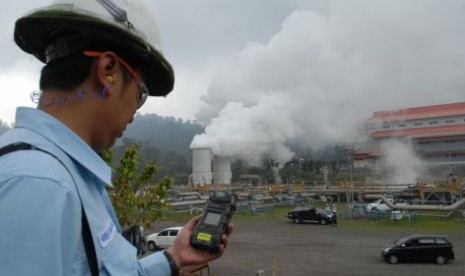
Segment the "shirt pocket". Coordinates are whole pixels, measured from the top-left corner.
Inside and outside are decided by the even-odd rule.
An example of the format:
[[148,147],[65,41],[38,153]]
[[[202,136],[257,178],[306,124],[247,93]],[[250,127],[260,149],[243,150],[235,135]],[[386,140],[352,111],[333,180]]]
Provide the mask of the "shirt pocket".
[[121,234],[117,233],[108,245],[107,244],[104,248],[100,248],[100,258],[102,265],[100,272],[101,272],[101,275],[123,276],[128,275],[138,275],[137,264],[137,249],[128,242]]

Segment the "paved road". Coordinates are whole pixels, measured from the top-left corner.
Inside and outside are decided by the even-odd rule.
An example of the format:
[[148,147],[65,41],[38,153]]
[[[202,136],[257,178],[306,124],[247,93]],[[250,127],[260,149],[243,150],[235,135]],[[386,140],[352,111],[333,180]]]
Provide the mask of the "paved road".
[[265,275],[273,275],[280,276],[315,275],[322,276],[327,275],[388,276],[436,276],[443,275],[454,276],[465,275],[465,229],[460,233],[456,232],[446,233],[455,246],[456,260],[450,264],[442,265],[423,263],[408,263],[393,265],[384,262],[379,255],[381,247],[388,244],[402,236],[417,232],[407,229],[402,230],[391,227],[389,231],[382,227],[368,230],[345,226],[340,224],[338,228],[309,224],[293,224],[284,218],[276,221],[266,220],[248,220],[235,221],[235,228],[226,252],[222,258],[210,263],[210,270],[214,276],[236,276],[257,275],[256,271],[263,270]]

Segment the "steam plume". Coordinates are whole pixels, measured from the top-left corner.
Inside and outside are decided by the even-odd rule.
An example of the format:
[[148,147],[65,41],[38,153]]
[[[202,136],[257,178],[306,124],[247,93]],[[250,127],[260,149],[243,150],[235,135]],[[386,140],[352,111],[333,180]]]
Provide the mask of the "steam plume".
[[[281,161],[289,160],[293,155],[286,143],[290,141],[299,141],[309,148],[317,149],[335,143],[350,143],[362,139],[359,133],[360,126],[375,111],[454,101],[465,88],[463,73],[465,67],[464,18],[460,4],[455,2],[423,1],[420,5],[406,1],[332,1],[325,11],[296,10],[283,22],[281,30],[263,44],[252,42],[246,45],[231,67],[222,69],[214,78],[204,99],[206,107],[197,114],[198,119],[207,124],[205,133],[194,138],[191,147],[211,147],[214,154],[240,158],[256,163],[266,153]],[[438,93],[439,89],[449,93]]]

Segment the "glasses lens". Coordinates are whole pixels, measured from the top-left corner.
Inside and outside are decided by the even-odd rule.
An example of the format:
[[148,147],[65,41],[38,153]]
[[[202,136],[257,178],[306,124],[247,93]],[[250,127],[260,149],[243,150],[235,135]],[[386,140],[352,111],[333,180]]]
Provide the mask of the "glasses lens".
[[145,84],[141,81],[139,81],[139,108],[144,104],[147,99],[149,93],[148,89]]

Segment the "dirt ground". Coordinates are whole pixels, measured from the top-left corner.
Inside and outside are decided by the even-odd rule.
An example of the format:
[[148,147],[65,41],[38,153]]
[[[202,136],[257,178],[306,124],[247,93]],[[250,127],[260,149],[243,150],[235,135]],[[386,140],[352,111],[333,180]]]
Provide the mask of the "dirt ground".
[[[227,250],[221,258],[210,263],[210,273],[215,276],[250,275],[271,275],[275,276],[300,275],[343,275],[347,276],[354,275],[361,276],[366,275],[375,276],[392,275],[403,276],[434,276],[443,275],[454,276],[465,275],[465,230],[438,234],[447,234],[454,245],[456,260],[446,265],[439,265],[432,263],[403,263],[392,265],[383,261],[380,256],[380,251],[382,247],[407,234],[419,233],[413,229],[393,229],[387,230],[381,226],[371,229],[352,227],[340,220],[337,228],[328,225],[306,224],[294,224],[284,217],[276,220],[262,219],[249,219],[237,221],[233,221],[235,225],[234,231],[230,238]],[[180,224],[173,222],[157,223],[156,230]]]

